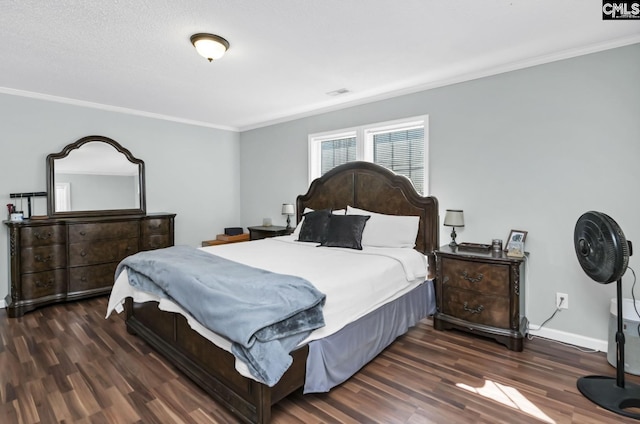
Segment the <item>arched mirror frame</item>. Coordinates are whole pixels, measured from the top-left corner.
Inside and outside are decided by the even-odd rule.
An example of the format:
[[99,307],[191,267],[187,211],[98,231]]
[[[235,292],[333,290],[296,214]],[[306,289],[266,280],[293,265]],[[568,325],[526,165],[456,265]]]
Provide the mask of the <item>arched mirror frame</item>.
[[[107,137],[94,135],[81,138],[75,142],[68,145],[59,153],[51,154],[47,155],[47,206],[48,216],[53,218],[66,217],[79,217],[113,215],[142,215],[146,214],[146,198],[144,161],[133,156],[130,151],[122,146],[114,140]],[[117,209],[56,212],[55,208],[56,202],[55,196],[56,190],[55,183],[55,161],[67,157],[73,150],[78,149],[85,144],[90,142],[102,142],[110,145],[126,157],[126,159],[132,163],[137,165],[139,170],[139,208],[135,209]]]

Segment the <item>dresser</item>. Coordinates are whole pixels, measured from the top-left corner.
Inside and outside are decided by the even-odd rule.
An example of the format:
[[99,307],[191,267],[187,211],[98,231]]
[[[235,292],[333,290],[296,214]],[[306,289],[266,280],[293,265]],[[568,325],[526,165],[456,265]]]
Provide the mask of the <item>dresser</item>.
[[119,262],[126,257],[140,251],[166,247],[174,245],[174,214],[158,213],[135,216],[100,216],[30,220],[19,222],[5,221],[9,236],[10,288],[6,300],[8,317],[18,317],[38,307],[53,303],[76,300],[109,293],[114,282],[114,273]]
[[527,325],[527,319],[525,315],[524,274],[525,258],[508,257],[504,252],[462,250],[443,245],[436,253],[436,277],[437,311],[434,317],[434,326],[437,330],[454,329],[466,331],[493,338],[513,351],[522,351]]

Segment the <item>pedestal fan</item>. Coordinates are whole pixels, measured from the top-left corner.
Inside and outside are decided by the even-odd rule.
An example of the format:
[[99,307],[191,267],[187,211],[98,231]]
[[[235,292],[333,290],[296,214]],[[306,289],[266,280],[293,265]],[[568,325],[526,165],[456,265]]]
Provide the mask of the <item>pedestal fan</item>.
[[640,413],[631,409],[640,407],[640,386],[629,384],[625,386],[624,375],[624,351],[625,337],[623,331],[622,298],[622,277],[627,269],[629,257],[631,253],[631,242],[627,241],[622,231],[615,221],[607,215],[600,212],[591,211],[581,215],[576,224],[574,234],[574,245],[578,260],[582,268],[588,276],[598,283],[608,284],[617,280],[617,318],[616,349],[616,378],[595,375],[578,378],[577,386],[581,393],[590,400],[603,408],[624,416],[640,419]]

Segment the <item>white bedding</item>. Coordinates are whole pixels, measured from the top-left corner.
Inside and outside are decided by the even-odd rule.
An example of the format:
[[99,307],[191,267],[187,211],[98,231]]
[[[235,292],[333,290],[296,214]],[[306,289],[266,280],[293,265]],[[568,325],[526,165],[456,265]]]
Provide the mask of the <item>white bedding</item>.
[[[278,273],[296,275],[306,279],[327,296],[324,308],[325,327],[316,330],[300,344],[328,336],[380,306],[403,295],[425,280],[427,273],[427,259],[413,248],[383,248],[367,247],[360,250],[320,247],[314,243],[297,242],[292,235],[247,242],[205,247],[201,250],[244,264]],[[108,303],[107,318],[114,309],[119,313],[126,297],[132,297],[136,302],[157,301],[160,309],[184,315],[194,330],[221,348],[231,352],[231,342],[202,326],[177,304],[137,290],[130,286],[125,270],[116,281]],[[252,378],[245,364],[236,359],[236,368],[243,376]]]

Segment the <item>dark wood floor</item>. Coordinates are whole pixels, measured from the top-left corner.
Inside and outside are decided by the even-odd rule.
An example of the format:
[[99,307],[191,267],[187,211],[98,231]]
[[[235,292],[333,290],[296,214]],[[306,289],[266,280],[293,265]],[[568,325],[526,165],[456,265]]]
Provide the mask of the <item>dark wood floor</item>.
[[[492,341],[452,331],[438,333],[424,321],[400,339],[346,383],[327,394],[304,395],[296,393],[275,406],[272,422],[277,423],[569,423],[614,423],[637,422],[598,408],[577,391],[575,384],[577,377],[593,374],[615,375],[615,369],[607,364],[604,353],[589,354],[542,339],[526,341],[524,353],[515,353]],[[113,316],[105,321],[106,297],[44,308],[17,319],[7,318],[5,310],[0,311],[0,423],[228,423],[237,420],[137,338],[126,333],[123,317]],[[640,383],[639,377],[627,375],[627,382]]]

